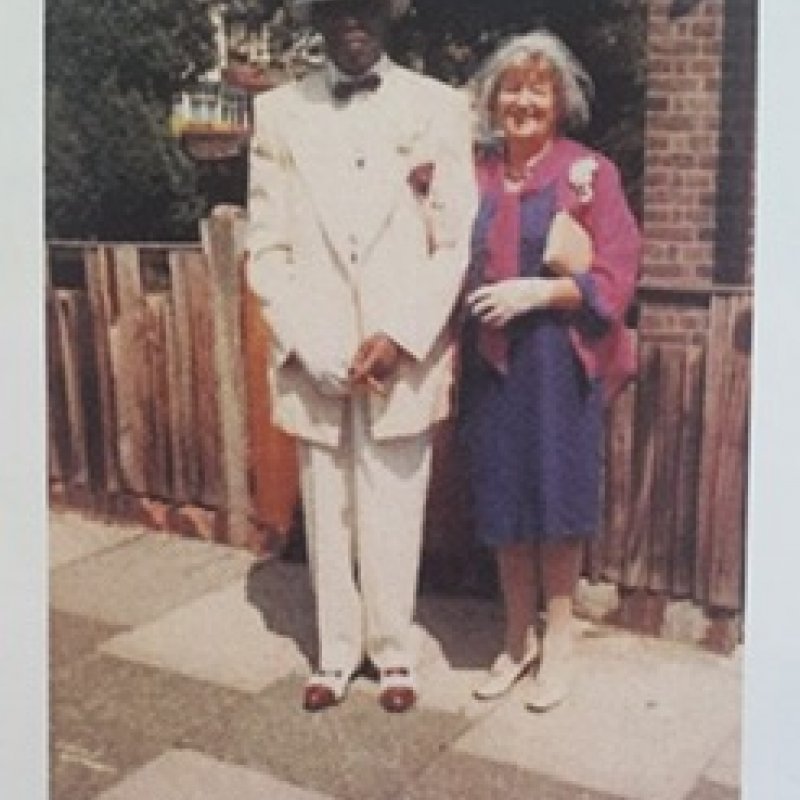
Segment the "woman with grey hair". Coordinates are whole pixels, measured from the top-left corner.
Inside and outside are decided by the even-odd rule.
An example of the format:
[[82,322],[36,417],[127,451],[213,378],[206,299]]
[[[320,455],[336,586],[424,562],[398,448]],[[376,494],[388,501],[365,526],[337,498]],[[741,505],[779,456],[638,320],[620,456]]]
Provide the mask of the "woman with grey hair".
[[[490,57],[473,83],[481,146],[477,169],[482,198],[473,229],[463,353],[461,425],[468,456],[475,523],[480,540],[495,549],[505,609],[505,645],[475,696],[484,699],[504,694],[539,659],[539,670],[526,687],[525,706],[542,712],[566,698],[571,684],[573,656],[572,600],[579,574],[583,543],[598,533],[603,402],[633,373],[634,349],[623,319],[634,292],[640,245],[637,227],[625,199],[616,167],[606,157],[565,136],[567,131],[588,122],[591,80],[564,44],[550,32],[538,31],[511,40]],[[547,624],[541,644],[536,636],[534,611],[542,585]]]

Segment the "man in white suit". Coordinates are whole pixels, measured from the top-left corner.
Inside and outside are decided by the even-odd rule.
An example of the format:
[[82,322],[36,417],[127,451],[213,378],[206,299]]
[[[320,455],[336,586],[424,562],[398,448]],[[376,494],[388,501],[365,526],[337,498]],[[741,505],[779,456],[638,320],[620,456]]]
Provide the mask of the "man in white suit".
[[389,23],[405,11],[409,0],[297,0],[290,4],[294,13],[309,13],[326,41],[327,67],[257,98],[250,170],[248,278],[274,336],[270,367],[274,422],[298,438],[309,561],[316,603],[320,663],[304,688],[303,707],[315,712],[340,702],[354,672],[366,655],[380,672],[380,703],[387,711],[405,711],[415,703],[413,615],[431,452],[431,425],[448,414],[453,356],[446,328],[467,266],[469,233],[476,203],[466,99],[455,90],[391,63],[383,49]]

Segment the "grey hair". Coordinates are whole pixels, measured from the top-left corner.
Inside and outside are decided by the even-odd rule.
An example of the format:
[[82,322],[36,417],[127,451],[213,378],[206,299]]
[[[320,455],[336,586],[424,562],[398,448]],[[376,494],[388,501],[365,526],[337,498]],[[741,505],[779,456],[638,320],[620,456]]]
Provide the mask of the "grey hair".
[[531,58],[541,57],[551,65],[556,74],[560,103],[560,114],[559,125],[563,127],[578,128],[587,124],[590,117],[590,104],[594,91],[592,79],[560,38],[546,30],[537,30],[510,39],[487,58],[471,82],[476,118],[476,134],[479,141],[492,142],[502,138],[493,121],[493,105],[499,79],[508,67],[520,64]]

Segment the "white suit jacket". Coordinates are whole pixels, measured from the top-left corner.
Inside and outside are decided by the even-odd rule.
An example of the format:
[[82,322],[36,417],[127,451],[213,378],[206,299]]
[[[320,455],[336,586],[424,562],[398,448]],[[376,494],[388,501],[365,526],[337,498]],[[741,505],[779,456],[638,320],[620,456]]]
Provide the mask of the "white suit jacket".
[[[255,105],[255,129],[251,144],[247,280],[260,301],[275,340],[269,366],[274,424],[307,441],[333,446],[338,443],[346,401],[320,393],[297,359],[286,360],[293,351],[299,355],[323,342],[349,364],[363,338],[384,331],[409,353],[388,383],[386,396],[369,392],[369,417],[373,438],[386,439],[417,434],[448,414],[452,374],[452,353],[446,327],[467,267],[469,235],[477,201],[466,98],[456,90],[392,64],[369,102],[378,104],[379,114],[373,114],[366,149],[358,158],[364,179],[353,185],[353,153],[342,131],[349,107],[333,101],[324,70],[259,96]],[[415,192],[409,176],[433,168],[428,197]]]

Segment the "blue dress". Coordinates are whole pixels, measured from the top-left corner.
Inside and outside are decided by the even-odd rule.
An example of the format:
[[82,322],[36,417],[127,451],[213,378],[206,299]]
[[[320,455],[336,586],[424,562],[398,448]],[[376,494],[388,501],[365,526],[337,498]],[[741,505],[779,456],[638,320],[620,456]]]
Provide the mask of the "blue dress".
[[[576,279],[584,299],[581,311],[539,310],[519,316],[506,327],[509,345],[507,374],[501,374],[477,351],[479,321],[471,317],[465,320],[459,405],[460,431],[468,457],[473,517],[478,537],[490,546],[596,535],[599,525],[601,448],[603,401],[600,382],[587,378],[570,342],[567,325],[581,315],[581,324],[603,324],[591,309],[595,302],[592,278],[586,273]],[[520,198],[520,276],[531,277],[543,274],[542,257],[546,236],[557,206],[554,182]],[[497,196],[484,195],[473,227],[469,281],[473,288],[482,283],[487,256],[487,235],[497,204]]]

